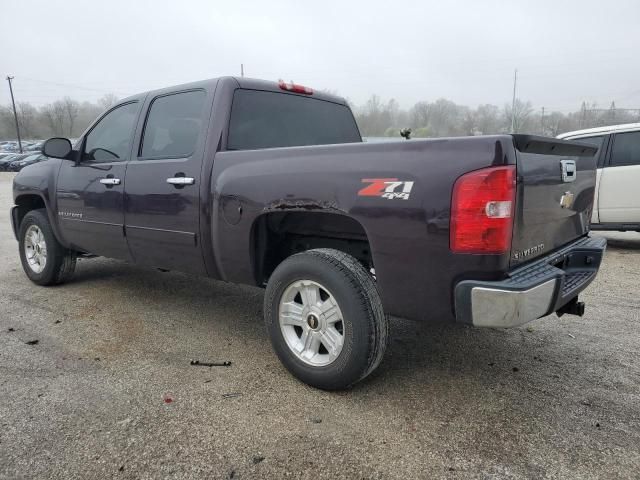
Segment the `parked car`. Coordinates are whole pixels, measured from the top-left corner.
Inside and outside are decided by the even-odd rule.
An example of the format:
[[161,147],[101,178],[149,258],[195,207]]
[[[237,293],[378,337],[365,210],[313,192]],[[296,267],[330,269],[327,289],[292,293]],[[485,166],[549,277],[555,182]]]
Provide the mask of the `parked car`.
[[[582,315],[584,308],[577,295],[595,278],[605,247],[605,239],[588,236],[595,181],[595,146],[527,135],[506,135],[364,144],[351,110],[344,99],[291,83],[225,77],[136,95],[120,102],[91,125],[74,148],[66,138],[47,140],[42,151],[53,160],[25,167],[14,179],[12,222],[25,275],[38,285],[58,284],[71,277],[78,256],[100,255],[154,267],[265,287],[264,318],[274,350],[286,367],[301,380],[323,389],[345,388],[370,374],[382,360],[389,336],[388,314],[423,321],[454,321],[481,327],[512,327],[555,312]],[[448,212],[449,234],[429,232],[426,212]]]
[[11,153],[0,159],[0,171],[7,171],[7,169],[10,163],[16,160],[20,160],[25,158],[30,155],[28,154]]
[[1,144],[0,145],[0,149],[4,152],[18,152],[19,150],[19,145],[17,141],[6,141]]
[[23,150],[28,151],[41,151],[44,141],[38,141],[31,144],[26,148]]
[[593,212],[591,216],[591,230],[640,231],[640,196],[638,189],[640,182],[640,123],[628,124],[595,128],[565,133],[557,137],[582,142],[599,147],[596,189]]
[[40,153],[31,153],[19,159],[15,159],[8,163],[6,167],[6,171],[11,171],[15,172],[19,171],[26,166],[30,165],[47,160],[49,158],[44,155]]

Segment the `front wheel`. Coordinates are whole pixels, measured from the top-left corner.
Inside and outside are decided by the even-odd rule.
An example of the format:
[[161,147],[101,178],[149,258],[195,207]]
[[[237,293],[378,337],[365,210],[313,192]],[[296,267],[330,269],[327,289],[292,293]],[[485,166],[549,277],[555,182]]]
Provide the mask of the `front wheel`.
[[40,286],[52,285],[61,283],[69,279],[75,270],[76,262],[76,254],[60,245],[53,233],[45,209],[39,209],[28,212],[21,222],[19,234],[19,250],[22,266],[29,279]]
[[272,274],[267,286],[264,305],[265,321],[276,354],[291,373],[304,382],[315,387],[328,390],[344,389],[366,377],[379,365],[386,349],[389,327],[374,280],[367,270],[353,257],[343,252],[331,249],[316,249],[293,255],[283,261]]

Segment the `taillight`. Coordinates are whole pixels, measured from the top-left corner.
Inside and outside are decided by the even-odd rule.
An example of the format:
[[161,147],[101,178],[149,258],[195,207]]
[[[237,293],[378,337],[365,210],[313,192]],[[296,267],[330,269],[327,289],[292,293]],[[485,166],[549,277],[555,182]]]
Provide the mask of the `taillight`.
[[282,80],[279,80],[279,85],[280,89],[292,92],[301,94],[312,95],[313,91],[311,88],[296,84],[292,82],[290,83],[286,83]]
[[515,183],[516,175],[515,166],[503,166],[483,169],[468,173],[458,178],[454,184],[452,198],[450,228],[450,249],[456,253],[501,254],[509,250],[512,236],[513,219],[515,203]]

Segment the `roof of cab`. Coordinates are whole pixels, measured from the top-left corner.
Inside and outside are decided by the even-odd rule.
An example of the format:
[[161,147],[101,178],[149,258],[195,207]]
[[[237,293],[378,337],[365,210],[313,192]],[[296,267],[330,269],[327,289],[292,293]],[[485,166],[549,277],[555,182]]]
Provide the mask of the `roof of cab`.
[[161,88],[141,93],[128,97],[122,101],[132,100],[138,98],[142,95],[149,94],[156,95],[164,93],[171,90],[180,89],[189,89],[202,88],[216,83],[220,81],[231,81],[236,83],[240,88],[257,90],[270,91],[318,99],[340,104],[347,105],[347,101],[342,97],[330,94],[314,89],[312,95],[294,93],[284,90],[280,88],[278,81],[271,81],[242,77],[236,77],[229,76],[209,79]]
[[640,123],[631,123],[625,124],[615,125],[586,129],[563,133],[557,136],[557,138],[562,139],[582,137],[586,137],[601,134],[606,134],[620,132],[636,131],[640,130]]
[[240,88],[271,91],[282,93],[286,93],[306,97],[319,99],[341,104],[347,104],[346,100],[342,97],[324,92],[311,87],[313,92],[311,95],[305,94],[301,94],[284,90],[279,85],[279,81],[271,81],[242,77],[231,77],[236,80]]

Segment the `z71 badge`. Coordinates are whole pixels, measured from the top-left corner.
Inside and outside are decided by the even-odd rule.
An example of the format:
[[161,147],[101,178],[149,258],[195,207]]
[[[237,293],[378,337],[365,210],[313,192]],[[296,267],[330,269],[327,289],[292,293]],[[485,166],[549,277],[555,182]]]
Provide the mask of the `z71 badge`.
[[379,178],[377,179],[362,179],[362,183],[369,183],[371,184],[363,188],[358,192],[358,196],[373,196],[382,197],[388,199],[399,199],[408,200],[414,183],[413,181],[401,181],[396,178]]

